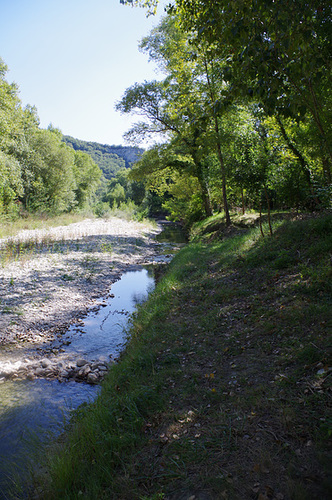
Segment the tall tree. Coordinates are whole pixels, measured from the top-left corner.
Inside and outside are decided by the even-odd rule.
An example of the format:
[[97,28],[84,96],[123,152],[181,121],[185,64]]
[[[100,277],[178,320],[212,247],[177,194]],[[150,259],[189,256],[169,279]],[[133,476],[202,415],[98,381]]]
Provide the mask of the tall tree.
[[0,213],[7,213],[16,212],[17,203],[19,196],[23,194],[22,170],[20,162],[12,154],[16,144],[16,139],[22,128],[22,114],[21,104],[18,95],[18,87],[14,84],[9,84],[6,79],[6,74],[8,69],[0,57]]
[[179,100],[182,107],[186,109],[190,108],[191,121],[196,125],[196,133],[200,133],[202,146],[202,137],[209,135],[208,141],[215,149],[219,163],[222,183],[222,190],[223,204],[227,225],[231,223],[227,197],[227,179],[225,163],[222,151],[221,138],[222,132],[220,118],[226,111],[228,98],[227,86],[223,80],[220,68],[224,63],[223,59],[214,57],[211,48],[204,43],[199,43],[194,39],[188,36],[180,27],[179,20],[176,16],[169,15],[163,19],[159,25],[141,42],[141,49],[147,51],[152,59],[159,64],[162,71],[167,74],[168,79],[177,87],[177,105]]
[[198,122],[194,121],[196,116],[192,111],[192,103],[187,107],[183,105],[184,95],[179,92],[179,88],[167,79],[162,82],[146,82],[143,84],[137,84],[127,89],[122,99],[117,105],[117,110],[127,113],[134,112],[144,117],[147,120],[136,124],[127,134],[127,138],[145,138],[160,134],[169,138],[175,138],[192,158],[194,173],[200,183],[206,215],[212,215],[208,191],[204,174],[204,168],[202,162],[201,139],[201,130]]
[[88,154],[80,151],[75,151],[74,156],[74,161],[73,170],[75,181],[75,197],[78,208],[82,209],[91,206],[94,195],[100,183],[102,172],[101,170]]
[[322,162],[327,183],[331,181],[331,71],[331,3],[324,0],[289,0],[269,1],[253,0],[253,2],[217,0],[213,3],[208,0],[176,0],[177,10],[187,28],[194,30],[198,37],[217,47],[224,53],[225,43],[229,48],[229,66],[227,70],[227,76],[237,90],[253,95],[261,101],[267,113],[291,116],[299,120],[304,119],[307,113],[311,115],[317,129],[320,142]]

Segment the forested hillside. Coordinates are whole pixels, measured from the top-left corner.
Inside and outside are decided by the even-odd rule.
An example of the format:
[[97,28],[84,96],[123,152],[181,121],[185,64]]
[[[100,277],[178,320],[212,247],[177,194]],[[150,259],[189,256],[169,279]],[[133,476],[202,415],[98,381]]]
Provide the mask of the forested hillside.
[[112,146],[83,141],[62,135],[61,131],[51,126],[47,130],[40,127],[36,108],[32,106],[23,107],[18,96],[20,88],[15,84],[11,84],[6,80],[7,66],[0,58],[0,215],[4,219],[11,219],[38,213],[53,215],[74,211],[92,210],[97,214],[105,214],[113,207],[125,202],[140,204],[145,196],[145,189],[140,182],[127,180],[127,172],[132,164],[140,157],[144,150],[136,147]]
[[119,170],[123,168],[130,168],[131,165],[138,160],[144,151],[143,149],[135,147],[117,145],[119,146],[101,144],[94,142],[89,142],[73,138],[73,137],[64,135],[63,139],[67,144],[72,146],[75,151],[81,151],[89,154],[94,161],[102,170],[105,178],[109,180],[114,177]]

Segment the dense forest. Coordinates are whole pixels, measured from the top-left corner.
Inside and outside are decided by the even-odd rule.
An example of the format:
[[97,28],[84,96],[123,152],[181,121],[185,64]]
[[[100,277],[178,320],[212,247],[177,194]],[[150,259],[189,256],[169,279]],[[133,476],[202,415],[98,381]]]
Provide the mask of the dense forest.
[[[235,2],[197,0],[176,0],[158,26],[140,42],[140,47],[159,68],[161,79],[136,83],[126,90],[116,107],[119,112],[143,117],[125,136],[134,147],[110,146],[81,141],[65,136],[51,126],[46,130],[40,129],[36,108],[29,106],[23,109],[19,100],[17,86],[6,81],[6,65],[0,63],[0,214],[15,215],[23,211],[56,213],[92,207],[98,215],[112,207],[130,203],[138,207],[142,215],[153,215],[162,212],[172,219],[181,221],[187,226],[216,212],[224,212],[227,224],[231,223],[232,211],[261,210],[321,210],[331,207],[331,34],[330,29],[331,9],[327,2],[252,1],[249,6]],[[153,8],[157,1],[125,1],[121,3],[139,4]],[[154,145],[144,152],[137,146],[148,139],[154,140]]]

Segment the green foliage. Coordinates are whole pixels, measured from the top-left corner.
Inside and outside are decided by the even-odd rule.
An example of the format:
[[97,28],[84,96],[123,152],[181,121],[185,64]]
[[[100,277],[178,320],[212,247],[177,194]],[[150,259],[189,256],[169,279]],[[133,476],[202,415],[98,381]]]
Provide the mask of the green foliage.
[[[163,202],[173,219],[196,220],[197,208],[209,216],[213,211],[224,210],[228,225],[230,224],[229,203],[234,207],[264,209],[293,207],[312,210],[330,207],[330,163],[319,139],[316,135],[318,116],[287,114],[283,99],[296,101],[291,84],[286,88],[271,75],[268,60],[265,68],[272,95],[267,97],[265,91],[250,98],[247,86],[254,83],[249,69],[245,66],[245,54],[231,58],[228,51],[239,50],[246,34],[241,32],[240,40],[232,35],[227,39],[230,28],[224,23],[234,11],[233,3],[224,11],[220,10],[221,1],[212,7],[204,2],[178,2],[177,7],[141,42],[140,47],[155,61],[166,76],[162,81],[137,83],[128,89],[116,108],[123,113],[135,113],[145,119],[137,123],[127,134],[128,138],[137,141],[143,138],[157,137],[161,134],[166,142],[161,146],[153,146],[134,167],[132,175],[144,181],[146,188],[167,197]],[[181,176],[196,178],[199,188],[198,196],[193,192],[181,202],[181,183],[176,187]],[[237,14],[246,27],[248,20],[241,6]],[[282,11],[283,7],[274,3],[270,10]],[[256,13],[259,20],[265,7],[259,6]],[[175,182],[174,171],[180,174]],[[265,51],[265,41],[259,40],[261,44]],[[258,54],[254,62],[260,64]],[[238,21],[230,20],[231,27]],[[220,28],[216,32],[214,23]]]
[[225,45],[228,49],[228,63],[225,69],[225,78],[231,82],[236,95],[253,97],[260,102],[267,114],[294,118],[299,121],[311,117],[319,135],[321,161],[325,164],[326,180],[331,183],[331,114],[331,87],[329,78],[331,67],[331,38],[327,27],[330,23],[331,8],[328,2],[313,1],[309,3],[303,0],[295,2],[281,1],[276,2],[255,0],[248,5],[244,2],[218,0],[212,4],[207,0],[177,0],[178,12],[187,28],[204,41],[219,55],[225,55]]
[[66,211],[70,211],[76,204],[75,195],[74,190],[76,186],[73,171],[74,155],[71,150],[62,143],[61,135],[51,130],[36,130],[31,142],[32,147],[35,152],[34,164],[35,172],[34,181],[32,185],[32,192],[29,194],[31,206],[35,209],[44,209],[53,213],[60,213]]
[[[325,2],[263,2],[255,0],[249,4],[219,0],[212,4],[207,0],[175,0],[175,7],[168,7],[168,14],[150,34],[142,40],[140,46],[158,65],[165,76],[163,81],[136,84],[128,90],[117,108],[124,112],[136,112],[147,120],[137,124],[128,134],[129,138],[137,139],[162,133],[170,145],[178,147],[182,141],[181,154],[191,158],[194,168],[189,175],[195,175],[201,187],[201,196],[207,216],[213,210],[224,209],[228,225],[230,221],[228,203],[238,207],[271,208],[292,207],[313,210],[331,207],[331,106],[330,63],[331,41],[327,27],[330,21],[331,9]],[[160,168],[154,162],[152,153],[150,169],[144,166],[149,176],[160,174]]]
[[21,167],[18,161],[11,156],[4,153],[0,149],[0,214],[10,214],[17,215],[18,210],[17,197],[23,193],[23,185],[21,175]]
[[39,121],[35,107],[28,106],[24,110],[18,98],[18,90],[16,86],[8,84],[5,78],[7,69],[0,59],[0,214],[13,217],[18,216],[24,211],[33,212],[46,212],[52,214],[58,214],[76,209],[86,209],[93,203],[95,194],[101,175],[101,171],[88,155],[81,153],[76,153],[62,141],[62,133],[51,126],[46,130],[39,128]]
[[63,139],[67,145],[72,146],[75,151],[86,152],[101,169],[105,178],[109,180],[114,177],[119,170],[125,168],[130,168],[133,163],[138,160],[144,149],[128,146],[121,146],[98,144],[100,143],[83,141],[69,136],[63,136]]
[[148,15],[154,15],[158,4],[158,0],[120,0],[120,4],[125,4],[133,6],[138,6],[144,8],[146,8],[148,12]]
[[101,170],[88,154],[79,151],[75,151],[74,160],[74,165],[73,170],[76,184],[75,193],[76,202],[79,209],[83,209],[93,205],[94,197],[95,193],[100,181],[102,174]]

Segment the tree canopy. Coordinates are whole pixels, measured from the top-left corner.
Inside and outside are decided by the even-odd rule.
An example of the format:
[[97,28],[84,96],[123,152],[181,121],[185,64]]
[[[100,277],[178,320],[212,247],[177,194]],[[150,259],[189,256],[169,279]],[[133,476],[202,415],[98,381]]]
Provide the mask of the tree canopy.
[[[166,158],[164,145],[157,159],[155,152],[147,152],[133,170],[149,185],[157,172],[162,186],[168,190],[169,197],[167,202],[179,192],[173,185],[191,177],[195,177],[203,214],[224,208],[227,222],[230,223],[229,208],[251,206],[258,208],[285,207],[321,208],[331,205],[331,87],[330,83],[331,63],[331,7],[327,2],[285,1],[280,2],[255,0],[251,2],[194,0],[175,0],[159,25],[139,45],[162,70],[164,78],[158,81],[137,83],[128,89],[117,107],[122,112],[135,113],[145,119],[128,131],[127,137],[136,140],[141,137],[162,136],[168,145]],[[156,1],[122,1],[150,9],[156,8]],[[182,217],[173,210],[173,217]]]
[[6,79],[7,67],[0,59],[0,215],[15,216],[23,212],[47,212],[53,214],[79,209],[86,208],[92,200],[100,181],[101,171],[98,167],[86,153],[77,153],[63,142],[61,132],[49,125],[48,130],[40,128],[36,108],[29,106],[23,108],[18,97],[18,85],[8,83]]

